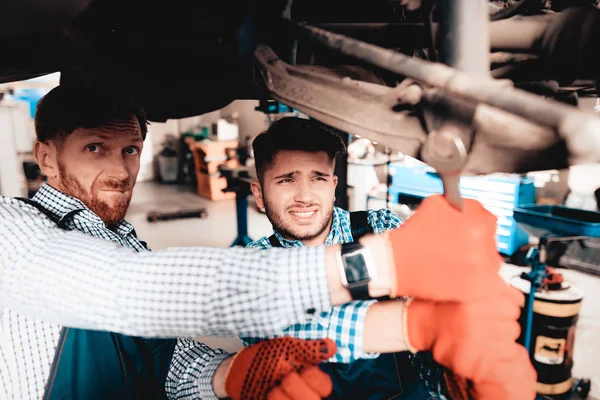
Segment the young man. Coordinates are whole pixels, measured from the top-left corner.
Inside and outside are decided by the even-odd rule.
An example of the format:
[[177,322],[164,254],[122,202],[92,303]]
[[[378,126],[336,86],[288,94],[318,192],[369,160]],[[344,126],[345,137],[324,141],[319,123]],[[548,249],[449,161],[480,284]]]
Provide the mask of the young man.
[[[367,233],[379,234],[398,227],[403,222],[389,209],[351,213],[334,206],[337,178],[334,174],[336,158],[345,152],[345,146],[340,137],[316,121],[298,118],[284,118],[272,124],[267,131],[257,136],[253,143],[258,181],[252,182],[252,191],[258,207],[264,209],[275,233],[249,244],[249,248],[269,249],[273,247],[287,248],[350,243]],[[386,400],[392,398],[422,400],[434,399],[437,394],[428,392],[415,372],[409,352],[381,354],[363,349],[364,345],[373,349],[375,344],[365,340],[363,331],[370,307],[380,308],[374,300],[359,300],[333,309],[305,322],[288,327],[281,333],[288,336],[311,339],[328,337],[336,342],[338,352],[321,368],[329,374],[333,382],[333,394],[330,399],[360,398],[366,400]],[[432,391],[440,385],[442,369],[436,366],[428,371]],[[391,321],[398,311],[388,306],[384,312]],[[261,342],[261,338],[243,338],[245,345]],[[388,351],[401,350],[392,344]],[[419,358],[425,359],[426,355],[420,353]],[[388,327],[382,323],[382,330]]]
[[[7,398],[21,399],[50,398],[162,398],[165,392],[170,398],[198,398],[203,381],[198,371],[214,367],[210,359],[202,358],[203,346],[190,340],[168,341],[140,339],[210,335],[269,336],[296,322],[351,300],[351,294],[340,278],[351,278],[351,270],[339,263],[341,246],[264,251],[240,249],[176,248],[150,253],[136,236],[132,226],[123,220],[137,175],[146,125],[142,110],[134,104],[92,91],[61,86],[53,90],[39,104],[36,119],[36,158],[48,182],[31,201],[0,197],[0,392]],[[484,347],[456,330],[435,331],[427,328],[428,315],[439,312],[456,322],[478,320],[477,307],[485,305],[498,319],[489,324],[469,327],[467,334],[485,338],[513,323],[499,312],[518,309],[520,299],[486,303],[479,288],[496,281],[499,264],[493,241],[495,221],[479,204],[467,202],[465,213],[457,213],[441,198],[435,198],[424,205],[410,223],[384,237],[366,236],[360,239],[363,253],[370,251],[374,260],[357,269],[370,275],[361,281],[363,290],[374,297],[404,293],[428,300],[415,300],[408,313],[399,314],[394,322],[402,326],[415,349],[430,350],[445,364],[477,383],[482,383],[474,368],[488,359]],[[332,383],[318,371],[317,364],[333,355],[336,346],[327,340],[311,341],[283,338],[245,348],[225,369],[227,394],[233,398],[299,399],[325,395]],[[447,231],[432,229],[441,217],[454,231],[452,243],[438,245],[453,270],[439,269],[440,262],[413,238],[445,239]],[[510,347],[513,333],[496,334],[499,346]],[[510,360],[511,372],[531,365],[516,356]],[[472,351],[468,363],[457,349],[467,345]],[[446,283],[456,274],[466,276],[448,288]],[[424,279],[435,271],[439,280]],[[470,248],[473,241],[480,243],[474,250]],[[456,302],[444,306],[445,299]],[[513,376],[505,371],[499,377]]]
[[[389,210],[370,211],[359,213],[349,213],[333,206],[337,178],[334,174],[335,158],[346,149],[339,137],[317,122],[298,118],[284,118],[272,124],[267,131],[257,136],[253,144],[258,180],[252,183],[252,191],[258,206],[264,208],[275,233],[251,243],[248,247],[267,249],[274,247],[297,248],[320,245],[350,244],[368,232],[380,234],[399,226],[402,222]],[[331,339],[337,344],[337,352],[322,368],[333,380],[333,399],[359,398],[369,400],[384,400],[392,398],[422,400],[435,399],[444,383],[442,368],[433,362],[428,352],[412,356],[408,353],[404,329],[395,317],[404,313],[404,301],[379,302],[361,299],[333,309],[291,326],[271,337],[286,336],[305,339]],[[223,353],[215,354],[208,352],[202,355],[213,367],[199,372],[205,384],[201,398],[206,399],[223,398],[228,394],[224,380],[229,363],[236,358]],[[261,342],[265,338],[253,337],[242,337],[245,346]],[[494,393],[495,398],[503,398],[499,391]]]

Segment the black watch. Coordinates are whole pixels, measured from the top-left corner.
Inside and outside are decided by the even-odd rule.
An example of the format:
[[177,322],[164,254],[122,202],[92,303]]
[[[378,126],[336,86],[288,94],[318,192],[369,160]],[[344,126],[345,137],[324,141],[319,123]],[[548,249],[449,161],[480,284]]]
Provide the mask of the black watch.
[[354,300],[361,300],[369,298],[369,294],[368,285],[371,280],[375,278],[376,270],[369,250],[356,241],[350,243],[342,244],[342,249],[338,256],[338,265],[340,270],[340,274],[343,286],[349,289],[351,295]]

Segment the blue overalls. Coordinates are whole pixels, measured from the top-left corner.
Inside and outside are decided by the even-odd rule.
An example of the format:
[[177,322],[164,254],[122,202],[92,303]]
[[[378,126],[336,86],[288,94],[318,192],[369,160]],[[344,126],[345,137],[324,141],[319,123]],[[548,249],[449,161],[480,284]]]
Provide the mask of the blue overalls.
[[[165,382],[177,339],[148,339],[123,335],[115,333],[62,327],[60,335],[43,396],[43,400],[82,399],[89,400],[144,399],[166,399]],[[35,207],[64,229],[48,211],[39,204],[29,199],[18,199]]]

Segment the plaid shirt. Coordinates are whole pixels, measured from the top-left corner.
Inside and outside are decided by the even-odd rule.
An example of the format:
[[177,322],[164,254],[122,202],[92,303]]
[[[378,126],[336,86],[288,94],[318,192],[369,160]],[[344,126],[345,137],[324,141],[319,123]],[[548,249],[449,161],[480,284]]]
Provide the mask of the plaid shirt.
[[[112,231],[80,201],[44,184],[33,199],[58,219],[62,229],[32,206],[12,198],[0,197],[0,398],[5,399],[38,399],[42,396],[62,326],[118,332],[126,335],[146,337],[179,337],[249,335],[269,335],[311,315],[307,310],[323,310],[331,307],[325,272],[324,247],[294,250],[253,251],[246,249],[175,248],[149,253],[135,236],[131,225],[124,220]],[[170,398],[201,398],[199,369],[212,370],[210,362],[224,356],[219,350],[208,358],[202,355],[210,349],[196,341],[181,339],[175,349],[166,386]]]
[[[272,335],[268,337],[289,336],[304,339],[319,339],[327,337],[335,341],[338,348],[337,352],[328,362],[349,363],[358,359],[369,358],[376,358],[380,355],[365,353],[362,349],[364,321],[369,307],[377,301],[368,299],[367,301],[354,301],[334,308],[315,317],[289,327],[276,335]],[[350,224],[350,212],[334,206],[332,226],[325,242],[326,245],[349,243],[353,241],[352,232]],[[367,222],[375,234],[398,227],[402,222],[391,210],[383,209],[378,211],[368,210]],[[305,247],[301,240],[288,240],[282,237],[280,233],[275,231],[276,236],[284,248],[292,248]],[[271,247],[268,237],[264,237],[251,243],[247,247],[265,249],[270,249]],[[265,337],[246,337],[241,339],[245,345],[250,345],[266,339]]]
[[[282,333],[267,337],[289,336],[304,339],[319,339],[327,337],[335,341],[339,350],[328,362],[349,363],[355,360],[365,358],[375,358],[380,355],[365,353],[362,348],[364,320],[368,309],[375,301],[370,301],[354,301],[341,306],[333,307],[330,311],[322,313],[318,316],[286,328]],[[420,352],[411,356],[411,363],[430,392],[430,400],[447,400],[442,394],[443,369],[437,364],[429,352]],[[335,207],[333,217],[332,227],[326,239],[326,245],[347,243],[353,241],[350,224],[350,213],[342,209]],[[368,209],[368,224],[376,234],[398,227],[403,222],[392,211],[385,209],[376,211]],[[274,233],[284,248],[292,248],[305,247],[301,240],[286,240],[276,230]],[[268,237],[264,237],[249,244],[248,247],[264,249],[268,249],[272,247]],[[250,345],[265,340],[264,338],[243,338],[244,345]]]

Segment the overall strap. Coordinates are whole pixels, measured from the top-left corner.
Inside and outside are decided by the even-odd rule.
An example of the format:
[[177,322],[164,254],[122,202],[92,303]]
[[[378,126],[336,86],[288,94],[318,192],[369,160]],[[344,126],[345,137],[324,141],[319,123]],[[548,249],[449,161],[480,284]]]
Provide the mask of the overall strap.
[[39,203],[32,199],[19,197],[15,197],[14,199],[18,200],[27,204],[37,209],[55,223],[58,227],[62,229],[66,229],[64,225],[60,223],[62,219],[63,223],[67,220],[73,215],[79,212],[79,210],[73,210],[68,213],[63,217],[59,219],[51,213]]
[[45,208],[40,204],[32,199],[19,197],[15,197],[15,199],[25,203],[37,209],[51,220],[57,224],[58,224],[58,221],[54,215],[53,215]]
[[272,247],[277,248],[282,248],[283,246],[278,239],[275,234],[272,234],[268,239]]
[[350,224],[353,240],[356,241],[365,235],[369,233],[373,233],[373,229],[371,227],[368,222],[368,211],[355,211],[350,213]]

